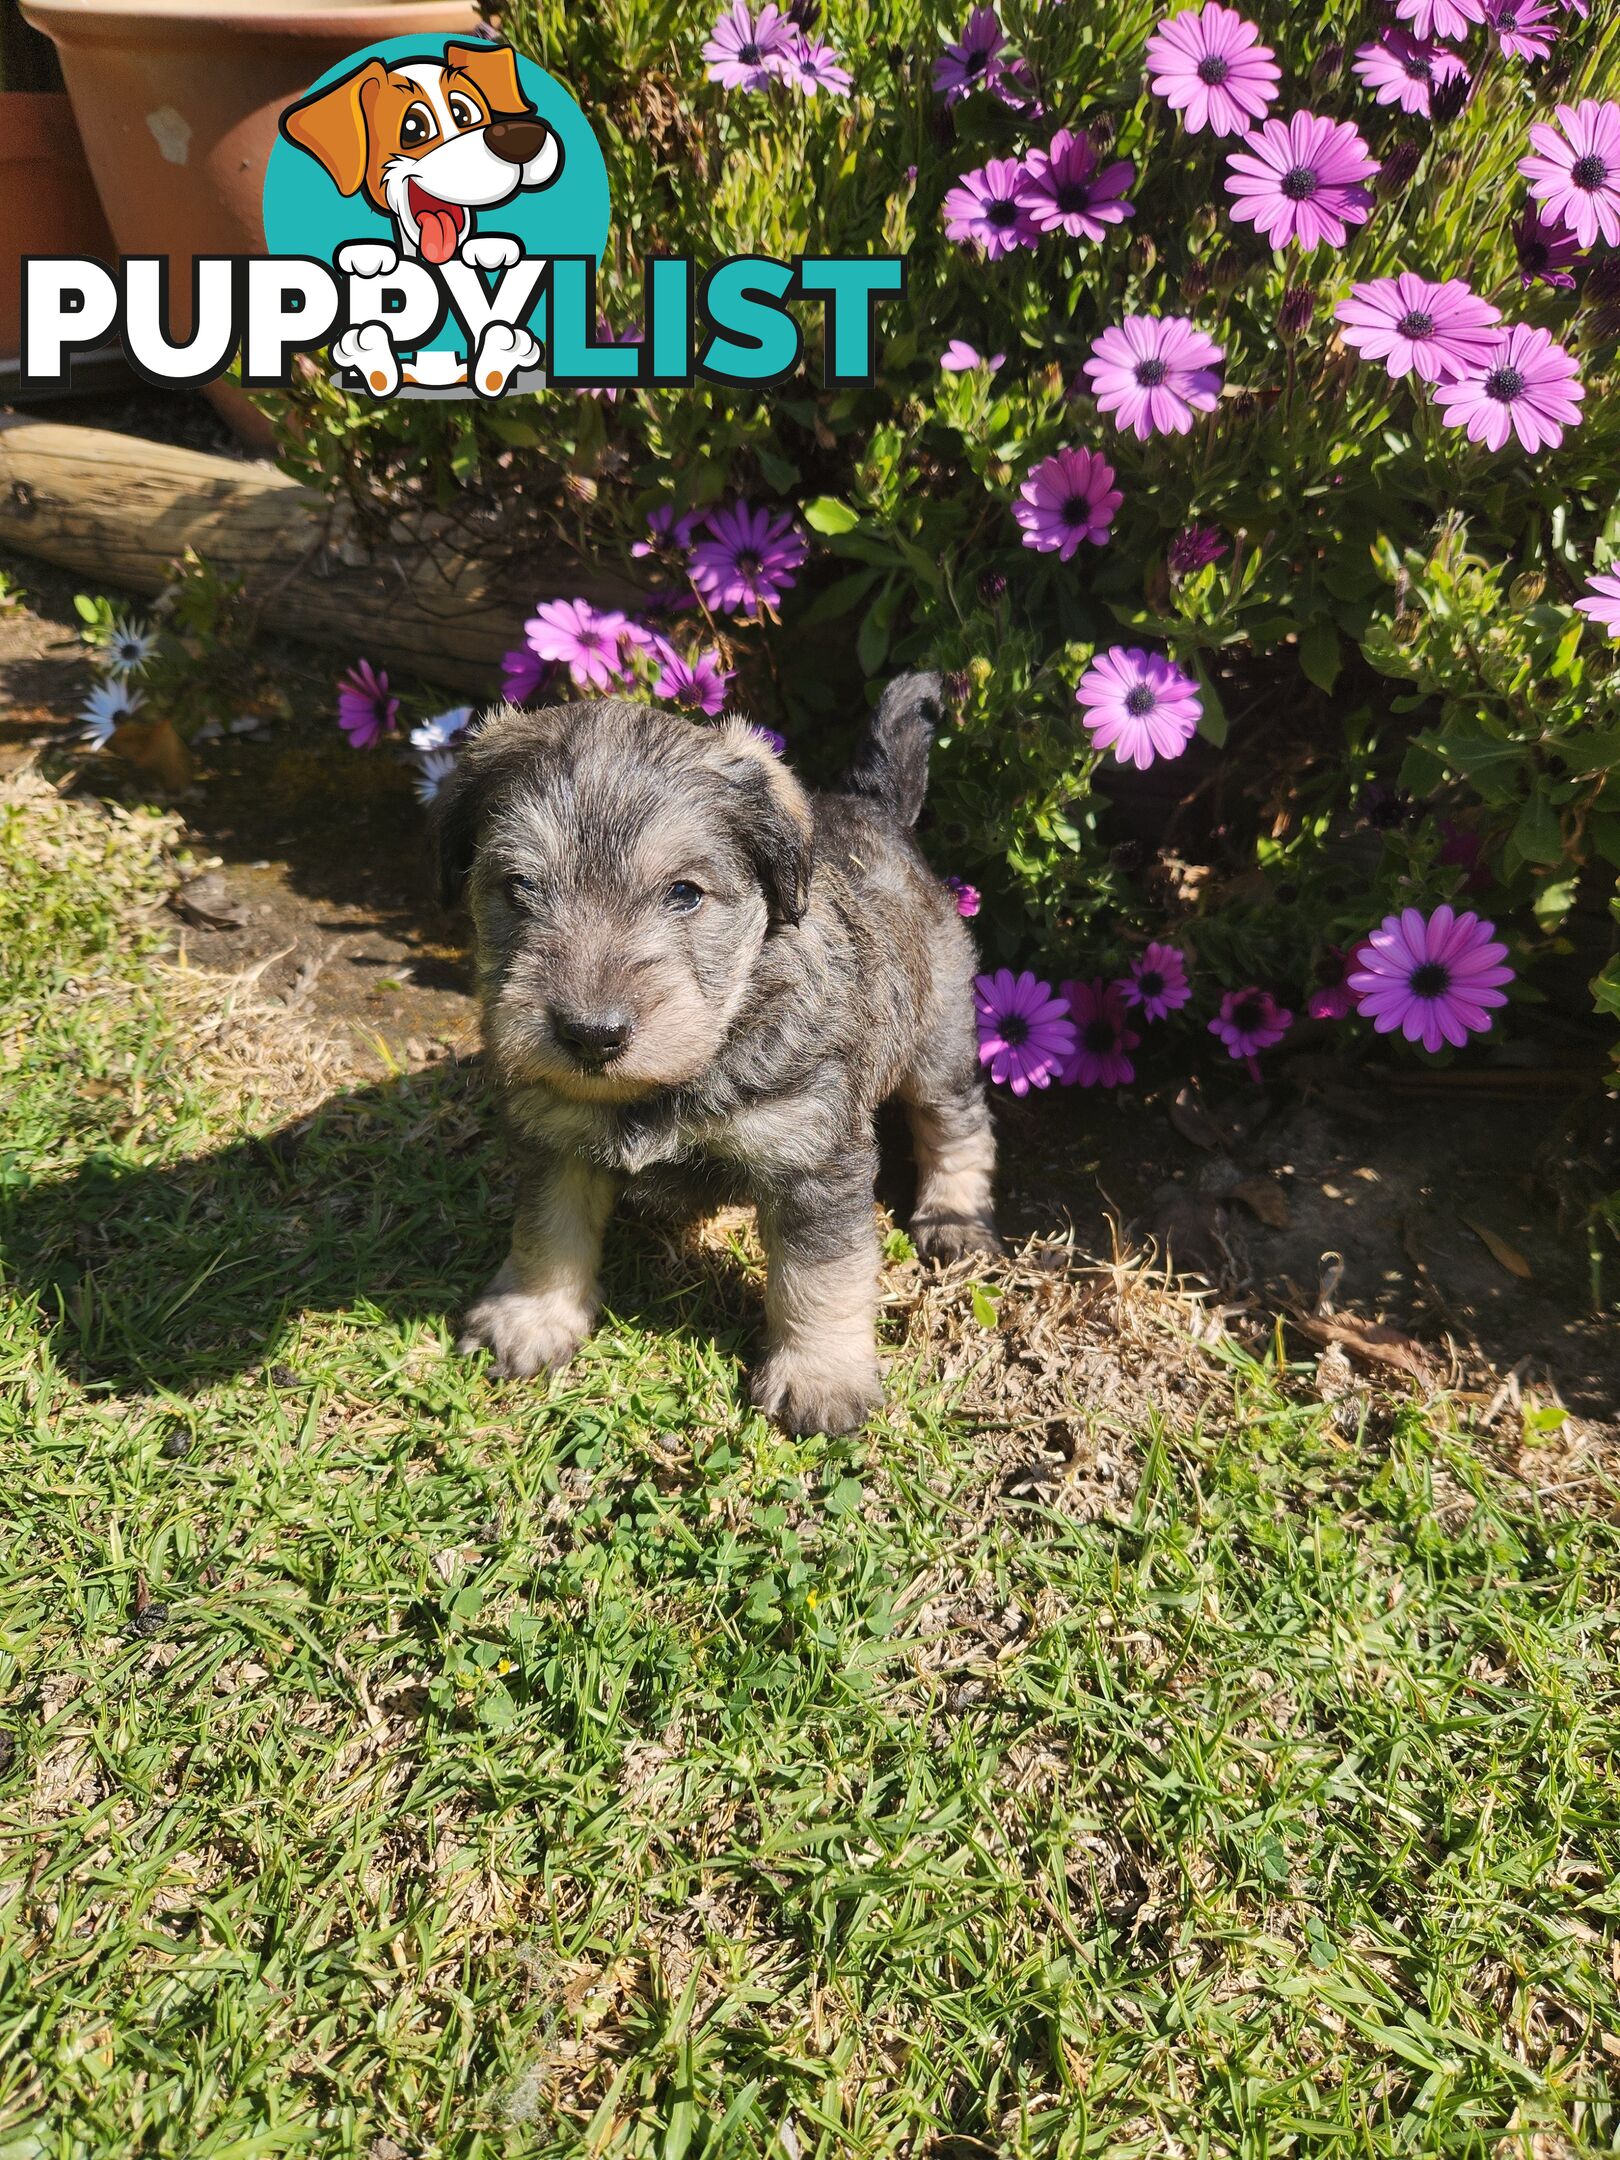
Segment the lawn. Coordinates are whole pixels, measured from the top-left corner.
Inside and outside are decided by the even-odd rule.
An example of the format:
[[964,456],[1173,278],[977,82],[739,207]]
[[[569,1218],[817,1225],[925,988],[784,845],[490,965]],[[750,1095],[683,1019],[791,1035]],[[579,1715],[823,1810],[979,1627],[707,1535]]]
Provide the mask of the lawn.
[[1354,1392],[1331,1404],[1281,1348],[1247,1350],[1145,1281],[1014,1267],[999,1282],[926,1285],[892,1241],[892,1404],[883,1425],[853,1442],[784,1441],[743,1402],[757,1270],[740,1229],[675,1248],[619,1239],[608,1323],[562,1382],[502,1387],[448,1353],[447,1319],[500,1249],[496,1155],[468,1066],[363,1077],[252,997],[165,959],[171,825],[22,782],[0,808],[1,1473],[4,1478],[0,2156],[621,2155],[1537,2154],[1608,2152],[1620,2132],[1618,1538],[1608,1486],[1469,1432],[1461,1408]]

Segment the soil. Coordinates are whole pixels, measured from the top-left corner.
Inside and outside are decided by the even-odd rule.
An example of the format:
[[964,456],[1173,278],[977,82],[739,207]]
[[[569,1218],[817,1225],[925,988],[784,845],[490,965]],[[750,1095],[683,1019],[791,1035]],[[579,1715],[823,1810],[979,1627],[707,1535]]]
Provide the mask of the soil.
[[[1561,1403],[1596,1426],[1620,1430],[1620,1330],[1615,1324],[1616,1253],[1602,1276],[1581,1227],[1589,1195],[1620,1187],[1620,1157],[1600,1031],[1550,1021],[1537,1035],[1435,1073],[1346,1052],[1329,1024],[1300,1024],[1258,1088],[1241,1074],[1114,1095],[1075,1090],[996,1104],[1002,1151],[1002,1218],[1012,1235],[1057,1234],[1103,1260],[1128,1250],[1205,1279],[1220,1298],[1295,1317],[1306,1344],[1375,1371],[1414,1372],[1487,1398]],[[411,767],[386,752],[357,757],[331,725],[337,661],[285,644],[272,655],[293,716],[263,736],[231,736],[200,751],[194,781],[181,800],[197,865],[177,886],[173,937],[194,964],[230,974],[257,968],[259,991],[346,1032],[377,1072],[473,1051],[477,1036],[460,925],[439,909]],[[80,755],[71,718],[90,684],[71,602],[84,580],[0,554],[27,605],[0,612],[0,770],[37,758],[64,785],[135,800],[143,786],[114,760]],[[79,403],[65,417],[222,447],[209,409],[170,412],[152,392]],[[903,1145],[886,1152],[893,1198],[904,1204]]]

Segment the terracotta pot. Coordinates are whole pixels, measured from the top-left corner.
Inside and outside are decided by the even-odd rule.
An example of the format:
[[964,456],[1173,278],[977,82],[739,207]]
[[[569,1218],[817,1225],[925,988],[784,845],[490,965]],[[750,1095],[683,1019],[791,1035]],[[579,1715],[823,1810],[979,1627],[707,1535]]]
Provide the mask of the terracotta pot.
[[25,255],[85,255],[106,260],[114,250],[66,94],[15,91],[0,93],[0,202],[7,207],[0,221],[0,370],[15,362],[20,354],[21,262]]
[[[472,31],[477,22],[474,0],[342,0],[328,6],[295,0],[23,0],[23,17],[54,40],[83,143],[119,252],[169,256],[177,338],[189,330],[189,267],[193,256],[264,252],[261,189],[281,110],[322,72],[362,46],[392,36]],[[246,439],[262,445],[269,433],[243,393],[221,384],[209,390],[217,406]]]

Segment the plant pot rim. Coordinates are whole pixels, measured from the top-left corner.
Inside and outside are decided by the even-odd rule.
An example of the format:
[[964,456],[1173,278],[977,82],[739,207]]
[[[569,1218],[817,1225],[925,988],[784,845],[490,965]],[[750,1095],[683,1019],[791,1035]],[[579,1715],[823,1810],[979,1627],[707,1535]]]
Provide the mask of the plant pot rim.
[[217,36],[302,36],[329,39],[342,32],[374,30],[379,19],[402,18],[398,34],[477,28],[472,0],[323,0],[251,0],[237,7],[221,6],[218,0],[22,0],[22,14],[33,26],[51,36],[118,35],[143,25],[154,31],[205,30]]

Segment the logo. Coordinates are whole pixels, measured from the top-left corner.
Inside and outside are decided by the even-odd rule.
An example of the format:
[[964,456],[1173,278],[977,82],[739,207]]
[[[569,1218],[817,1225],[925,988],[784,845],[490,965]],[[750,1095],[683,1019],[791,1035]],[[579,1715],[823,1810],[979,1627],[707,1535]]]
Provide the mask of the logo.
[[685,257],[657,256],[645,263],[640,332],[604,339],[596,283],[612,220],[607,166],[587,118],[563,84],[510,46],[457,36],[381,40],[330,69],[282,113],[264,184],[265,256],[199,257],[192,266],[190,308],[177,327],[165,257],[123,257],[115,268],[81,258],[26,258],[23,267],[23,388],[34,392],[67,387],[73,355],[118,337],[132,366],[151,382],[195,385],[219,378],[236,360],[248,388],[286,387],[297,354],[324,352],[334,380],[370,398],[495,398],[545,389],[772,385],[802,367],[805,309],[822,312],[827,385],[870,383],[875,376],[877,304],[904,291],[899,257],[731,257],[703,268]]

